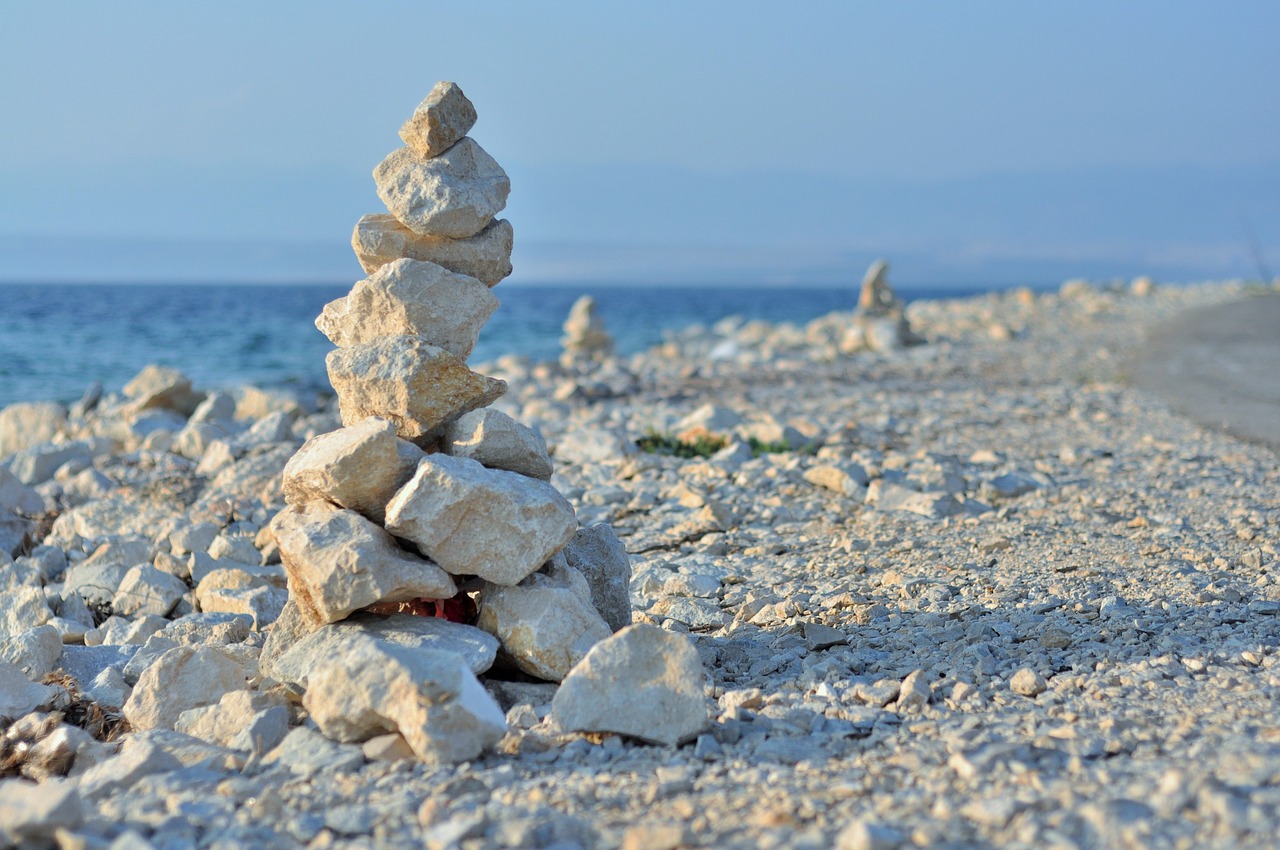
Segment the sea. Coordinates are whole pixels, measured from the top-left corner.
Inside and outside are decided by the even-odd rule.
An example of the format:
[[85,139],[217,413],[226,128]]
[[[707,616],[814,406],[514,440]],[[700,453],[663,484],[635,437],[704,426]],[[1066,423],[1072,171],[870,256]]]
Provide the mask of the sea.
[[[326,303],[347,293],[350,284],[280,285],[220,284],[0,283],[0,408],[17,401],[76,401],[94,383],[116,392],[145,365],[156,363],[182,370],[201,389],[217,389],[244,384],[309,391],[327,390],[324,359],[333,346],[314,326],[314,319]],[[482,363],[511,353],[539,360],[554,360],[560,352],[561,327],[574,300],[589,293],[621,353],[628,354],[659,344],[667,333],[695,324],[708,325],[726,317],[803,323],[836,310],[853,310],[857,295],[855,288],[600,285],[523,285],[496,288],[501,304],[483,330],[469,362]],[[984,287],[899,289],[902,300],[973,295]]]

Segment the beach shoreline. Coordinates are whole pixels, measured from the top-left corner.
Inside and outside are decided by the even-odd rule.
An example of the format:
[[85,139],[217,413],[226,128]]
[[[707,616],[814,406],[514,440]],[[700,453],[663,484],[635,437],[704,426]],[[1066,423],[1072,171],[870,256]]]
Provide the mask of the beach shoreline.
[[[692,640],[703,666],[710,726],[682,747],[651,746],[616,736],[561,733],[548,707],[554,685],[489,683],[510,723],[498,750],[453,767],[398,760],[319,737],[293,704],[285,743],[257,754],[163,730],[134,733],[90,775],[44,781],[77,802],[62,827],[97,847],[131,830],[154,844],[227,842],[268,847],[620,847],[1269,846],[1280,818],[1280,728],[1273,709],[1280,686],[1280,477],[1274,448],[1204,427],[1178,413],[1139,372],[1196,339],[1196,321],[1237,316],[1250,288],[1230,282],[1143,291],[1072,284],[1055,293],[1015,291],[909,305],[905,316],[924,343],[882,353],[844,351],[852,313],[836,313],[802,326],[730,321],[678,333],[648,352],[565,366],[508,355],[485,365],[510,388],[493,407],[543,431],[555,462],[554,484],[570,501],[582,526],[609,522],[631,555],[633,617]],[[188,418],[165,408],[140,411],[112,393],[52,423],[48,442],[21,447],[8,466],[41,500],[29,544],[15,547],[8,594],[36,588],[53,618],[71,590],[66,577],[93,558],[123,576],[143,551],[154,569],[181,575],[181,563],[258,556],[262,588],[274,586],[268,521],[283,506],[279,471],[303,440],[339,426],[330,402],[313,409],[285,395],[245,391],[230,401],[238,419],[222,437],[193,435]],[[729,451],[692,459],[645,453],[634,442],[646,434],[678,437],[708,404],[721,412]],[[208,640],[253,663],[268,629],[264,623]],[[96,653],[130,661],[147,647],[133,616]],[[190,586],[173,613],[149,624],[171,633],[203,605]],[[88,665],[89,649],[63,633],[60,662]],[[1187,381],[1175,382],[1176,405],[1203,406]],[[15,613],[5,621],[11,643],[25,633]],[[213,525],[211,540],[191,540],[190,528]]]

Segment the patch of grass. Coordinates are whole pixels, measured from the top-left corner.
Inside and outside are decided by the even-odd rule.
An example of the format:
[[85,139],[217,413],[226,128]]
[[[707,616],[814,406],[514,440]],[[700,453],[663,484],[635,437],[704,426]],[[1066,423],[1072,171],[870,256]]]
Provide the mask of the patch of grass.
[[704,458],[709,457],[726,446],[726,439],[711,435],[701,435],[690,441],[681,440],[673,435],[660,433],[651,430],[635,441],[636,445],[646,453],[672,456],[682,458]]
[[795,446],[788,441],[784,440],[772,442],[766,442],[753,437],[748,441],[753,457],[758,457],[764,454],[777,454],[795,452],[811,455],[816,453],[817,447],[813,445]]

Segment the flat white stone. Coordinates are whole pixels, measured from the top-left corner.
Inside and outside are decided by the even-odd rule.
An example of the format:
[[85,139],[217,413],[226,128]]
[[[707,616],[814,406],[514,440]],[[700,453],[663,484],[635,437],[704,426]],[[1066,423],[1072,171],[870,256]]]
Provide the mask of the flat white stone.
[[513,228],[506,219],[495,220],[475,235],[464,239],[456,239],[415,233],[389,214],[368,214],[359,219],[353,231],[352,247],[364,271],[371,274],[382,266],[399,258],[406,258],[433,262],[451,271],[476,278],[490,288],[512,273],[510,258],[513,247]]

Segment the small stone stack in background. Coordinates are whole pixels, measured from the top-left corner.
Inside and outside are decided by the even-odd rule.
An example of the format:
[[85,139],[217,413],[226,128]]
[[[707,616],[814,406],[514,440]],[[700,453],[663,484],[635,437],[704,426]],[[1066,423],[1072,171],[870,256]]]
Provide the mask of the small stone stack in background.
[[887,282],[888,262],[878,259],[868,268],[861,285],[857,309],[853,324],[848,327],[840,345],[841,352],[851,353],[861,350],[890,352],[925,341],[912,331],[906,317],[904,307]]
[[[474,677],[488,670],[500,651],[504,662],[528,675],[558,683],[598,644],[631,622],[628,555],[608,525],[580,529],[572,506],[549,482],[553,469],[541,435],[488,406],[506,390],[504,382],[472,372],[465,364],[483,325],[498,304],[489,288],[510,272],[511,225],[493,218],[504,207],[510,184],[500,166],[468,136],[476,112],[456,84],[440,82],[400,131],[407,146],[392,153],[373,171],[379,194],[392,215],[362,217],[352,244],[370,276],[324,309],[316,324],[338,347],[326,360],[344,428],[309,440],[284,469],[286,508],[271,523],[288,576],[290,599],[262,654],[262,672],[303,692],[302,702],[325,735],[349,742],[397,732],[417,757],[430,762],[469,759],[496,742],[506,729],[503,714]],[[705,706],[690,700],[695,727],[705,719]],[[688,666],[687,654],[671,653],[672,664]],[[701,667],[684,673],[701,687]]]
[[567,369],[599,362],[614,354],[614,340],[608,332],[602,319],[597,312],[594,298],[585,294],[574,302],[563,326],[564,336],[562,340],[563,351],[560,360],[562,366]]

